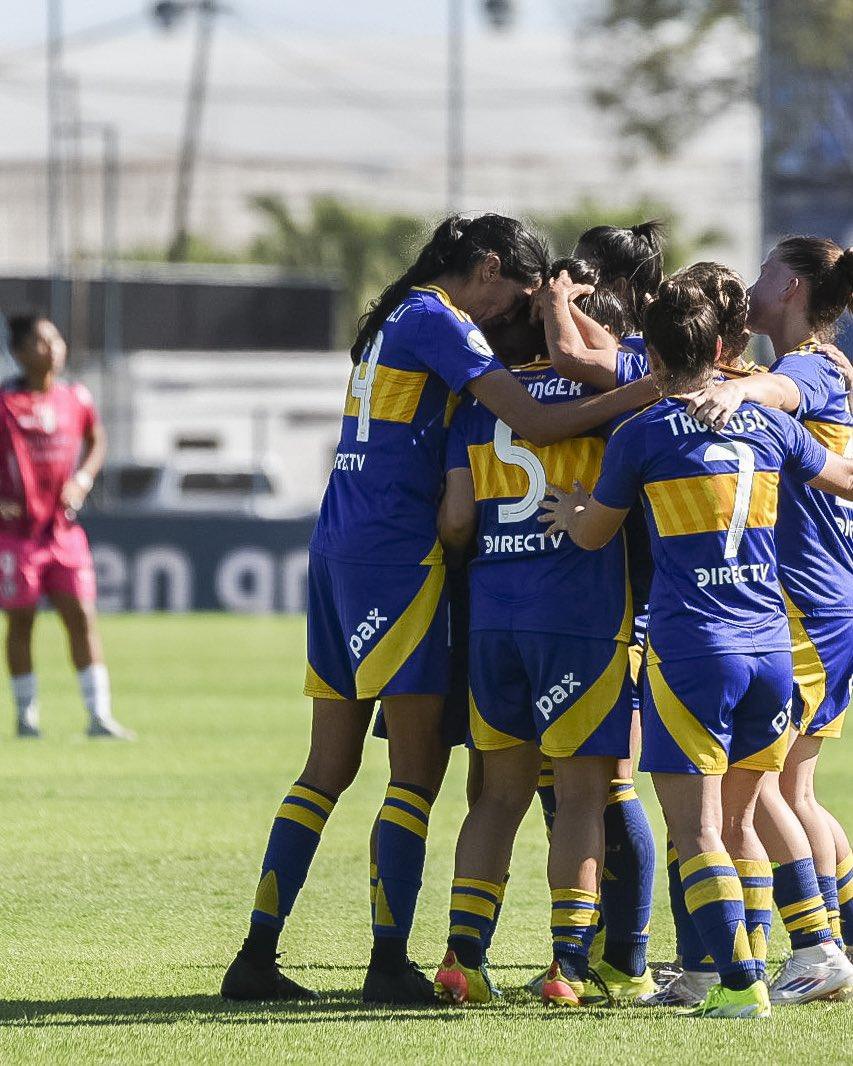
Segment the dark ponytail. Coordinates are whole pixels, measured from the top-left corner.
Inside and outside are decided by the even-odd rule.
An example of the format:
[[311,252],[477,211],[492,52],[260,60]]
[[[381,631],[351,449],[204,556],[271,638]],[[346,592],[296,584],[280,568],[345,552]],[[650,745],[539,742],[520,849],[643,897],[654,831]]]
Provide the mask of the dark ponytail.
[[575,248],[575,255],[592,262],[600,270],[602,283],[612,287],[620,277],[627,282],[626,305],[632,329],[641,329],[646,300],[655,294],[663,276],[663,255],[665,232],[663,223],[657,220],[651,220],[626,228],[604,225],[593,227],[582,234]]
[[646,307],[643,324],[646,342],[662,360],[668,372],[667,388],[672,391],[695,385],[714,366],[719,324],[713,305],[697,282],[687,277],[675,277],[665,280],[660,286],[657,294]]
[[825,340],[831,339],[834,325],[846,310],[853,311],[853,248],[843,249],[832,239],[802,236],[793,236],[783,240],[775,247],[780,257],[796,275],[809,283],[808,317],[810,326]]
[[413,286],[425,285],[441,275],[466,276],[491,251],[501,259],[501,275],[532,285],[542,279],[547,272],[548,254],[544,243],[516,220],[495,214],[486,214],[473,219],[455,215],[446,219],[438,226],[430,240],[421,250],[412,266],[398,279],[390,284],[369,306],[364,316],[360,319],[358,333],[351,350],[352,361],[357,364],[387,317],[403,300]]

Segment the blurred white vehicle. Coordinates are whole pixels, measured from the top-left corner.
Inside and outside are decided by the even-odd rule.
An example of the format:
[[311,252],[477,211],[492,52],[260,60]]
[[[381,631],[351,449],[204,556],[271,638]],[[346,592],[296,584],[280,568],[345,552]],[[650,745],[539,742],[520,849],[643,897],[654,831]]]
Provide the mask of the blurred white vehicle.
[[186,465],[177,463],[157,464],[125,463],[107,465],[99,478],[92,500],[92,506],[102,512],[224,514],[274,518],[294,517],[306,513],[304,506],[295,505],[279,491],[274,478],[260,467],[229,465],[206,466],[194,462]]

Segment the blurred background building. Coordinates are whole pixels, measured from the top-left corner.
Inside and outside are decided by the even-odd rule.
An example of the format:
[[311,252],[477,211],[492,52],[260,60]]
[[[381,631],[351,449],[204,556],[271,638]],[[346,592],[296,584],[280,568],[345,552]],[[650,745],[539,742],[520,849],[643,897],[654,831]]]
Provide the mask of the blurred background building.
[[[429,227],[447,211],[498,210],[533,220],[562,254],[588,224],[660,216],[670,224],[670,266],[698,258],[720,258],[751,278],[772,238],[789,231],[826,233],[853,244],[853,16],[847,0],[702,0],[693,4],[637,4],[628,0],[364,0],[316,0],[310,7],[288,0],[42,0],[18,7],[5,21],[0,63],[0,308],[47,306],[71,339],[71,373],[88,381],[104,409],[113,452],[89,522],[99,554],[104,606],[272,610],[297,608],[305,537],[334,453],[354,323],[365,303],[407,261]],[[200,553],[215,542],[221,557],[200,574]]]

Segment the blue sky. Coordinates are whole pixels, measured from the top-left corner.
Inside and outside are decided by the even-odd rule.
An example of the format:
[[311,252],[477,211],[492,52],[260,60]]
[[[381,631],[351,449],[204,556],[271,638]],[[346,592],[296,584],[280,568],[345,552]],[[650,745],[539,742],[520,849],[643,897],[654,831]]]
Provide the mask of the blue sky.
[[[232,0],[231,6],[244,17],[259,25],[274,29],[292,29],[298,32],[341,35],[368,33],[420,35],[428,32],[443,33],[446,26],[448,0],[313,0],[309,5],[302,0]],[[139,18],[138,26],[144,23],[152,0],[64,0],[62,7],[66,32],[71,34],[114,20]],[[0,49],[0,63],[8,52],[39,43],[44,39],[46,0],[32,0],[31,4],[16,4],[12,15],[4,13],[3,45]],[[518,28],[529,30],[556,29],[564,25],[575,9],[589,10],[589,1],[581,5],[573,0],[515,0]],[[483,28],[480,0],[463,0],[470,27]]]

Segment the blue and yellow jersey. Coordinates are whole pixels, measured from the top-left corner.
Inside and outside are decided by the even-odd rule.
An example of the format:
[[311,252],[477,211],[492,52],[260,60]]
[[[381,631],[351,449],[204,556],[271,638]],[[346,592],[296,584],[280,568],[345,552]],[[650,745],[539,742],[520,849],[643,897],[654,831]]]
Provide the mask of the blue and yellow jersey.
[[441,556],[437,541],[437,508],[442,488],[447,431],[459,395],[473,379],[503,368],[470,317],[452,305],[446,293],[435,286],[413,288],[400,305],[390,314],[351,376],[334,465],[310,548],[338,560],[390,565],[440,561]]
[[686,402],[668,397],[624,421],[610,436],[594,497],[605,506],[625,510],[641,495],[650,532],[654,571],[650,595],[649,656],[651,663],[733,652],[749,653],[790,650],[790,639],[777,572],[774,527],[777,517],[780,473],[805,482],[819,474],[826,461],[826,451],[787,414],[744,403],[721,434],[714,432],[685,413]]
[[[570,490],[576,478],[591,489],[599,474],[605,446],[604,433],[597,432],[540,448],[514,436],[507,425],[471,398],[467,398],[454,416],[448,445],[447,468],[470,468],[477,508],[477,554],[470,567],[472,595],[471,629],[509,629],[574,634],[627,641],[630,636],[630,596],[626,590],[625,550],[621,535],[599,552],[590,554],[577,548],[565,533],[547,537],[536,517],[548,483]],[[536,362],[512,371],[536,400],[547,405],[597,393],[597,389],[560,377],[547,362]]]
[[[776,536],[781,583],[790,600],[789,611],[793,616],[815,617],[842,614],[853,617],[853,504],[805,485],[786,475],[782,480]],[[853,456],[853,421],[848,406],[846,389],[840,372],[819,350],[818,343],[812,340],[776,361],[770,371],[790,377],[798,386],[801,402],[795,417],[825,448],[842,455]]]
[[649,367],[645,340],[641,334],[627,334],[620,338],[616,366],[616,386],[621,386],[640,379],[649,374]]

